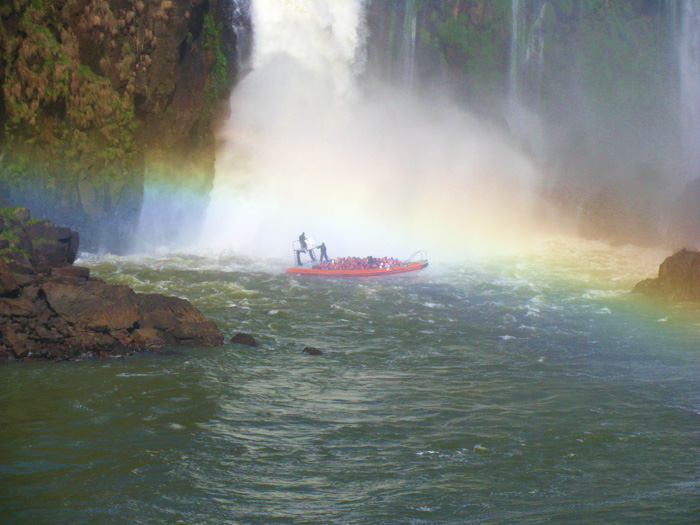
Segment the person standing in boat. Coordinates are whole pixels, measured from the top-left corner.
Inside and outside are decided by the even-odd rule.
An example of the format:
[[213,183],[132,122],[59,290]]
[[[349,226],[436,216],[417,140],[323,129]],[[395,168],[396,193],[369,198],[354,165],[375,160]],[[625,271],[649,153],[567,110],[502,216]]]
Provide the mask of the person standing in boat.
[[325,243],[324,241],[319,247],[320,249],[320,262],[329,262],[329,257],[328,259]]
[[301,254],[302,252],[306,253],[307,249],[307,246],[305,232],[301,232],[303,233],[298,237],[299,243],[299,249],[294,249],[296,258],[297,266],[303,266],[301,258]]

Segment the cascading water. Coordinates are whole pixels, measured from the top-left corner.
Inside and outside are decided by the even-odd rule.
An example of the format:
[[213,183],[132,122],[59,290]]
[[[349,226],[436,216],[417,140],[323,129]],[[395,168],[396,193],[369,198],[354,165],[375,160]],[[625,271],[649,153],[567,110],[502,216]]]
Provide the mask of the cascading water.
[[403,34],[402,59],[403,67],[403,81],[406,86],[411,86],[413,83],[415,68],[416,36],[417,38],[417,17],[419,4],[417,0],[407,0],[405,4],[405,8]]
[[[547,0],[537,0],[529,6],[525,0],[512,0],[511,19],[511,33],[509,85],[508,121],[514,136],[527,145],[527,149],[540,156],[538,152],[543,142],[542,124],[537,113],[540,97],[544,59],[544,41],[543,22],[548,4]],[[530,10],[535,16],[531,23],[527,15]]]
[[683,133],[684,159],[687,179],[694,179],[700,176],[700,0],[687,0],[682,5],[680,39],[678,44],[680,79],[680,98],[681,122]]
[[501,132],[483,124],[448,100],[421,100],[400,91],[364,99],[356,82],[364,64],[364,18],[362,0],[290,1],[253,0],[251,9],[255,41],[251,72],[233,93],[231,118],[221,135],[222,147],[217,156],[217,174],[202,239],[202,248],[272,256],[284,255],[302,230],[328,245],[331,256],[364,253],[407,255],[417,248],[464,252],[481,243],[502,245],[526,239],[533,202],[531,196],[535,174],[529,162],[510,147]]
[[390,4],[378,2],[365,2],[368,18],[366,27],[369,37],[367,41],[368,71],[363,72],[363,80],[370,80],[369,89],[381,89],[383,85],[388,84],[399,89],[409,89],[413,86],[416,73],[416,57],[418,42],[418,31],[421,21],[419,16],[425,5],[424,0],[398,0]]
[[535,104],[539,102],[542,79],[544,56],[544,45],[543,22],[547,3],[542,1],[539,7],[538,15],[531,27],[525,52],[524,65],[524,70],[530,97]]
[[337,116],[343,103],[357,96],[355,78],[363,68],[362,3],[356,0],[319,2],[312,0],[254,0],[251,5],[251,17],[255,39],[250,73],[241,81],[232,98],[232,116],[222,134],[223,147],[217,156],[217,176],[207,216],[203,242],[205,246],[271,254],[265,243],[276,245],[272,253],[289,244],[300,232],[295,231],[328,211],[323,204],[324,190],[315,183],[326,172],[323,141],[329,130],[326,124],[331,117]]
[[251,0],[233,0],[232,25],[233,32],[236,36],[236,42],[237,64],[239,69],[247,69],[251,51],[252,38],[251,31],[250,8]]
[[[544,43],[543,20],[549,3],[545,0],[538,0],[530,6],[525,5],[527,0],[512,0],[511,51],[509,78],[509,91],[512,99],[516,99],[518,103],[536,106],[539,100],[542,79],[544,56]],[[528,11],[528,6],[534,14],[534,19],[530,22],[527,15]]]
[[670,28],[670,32],[673,37],[675,42],[676,34],[676,23],[678,15],[678,0],[666,0],[665,6],[666,8],[666,17],[669,22]]
[[521,27],[523,23],[521,0],[512,0],[511,15],[511,30],[510,53],[509,88],[511,100],[517,98],[519,90],[519,58]]

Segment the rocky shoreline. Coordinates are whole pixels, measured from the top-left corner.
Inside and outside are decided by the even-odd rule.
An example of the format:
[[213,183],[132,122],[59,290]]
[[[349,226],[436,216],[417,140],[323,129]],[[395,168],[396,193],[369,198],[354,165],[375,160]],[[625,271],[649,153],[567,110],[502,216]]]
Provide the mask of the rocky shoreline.
[[223,337],[214,323],[209,320],[187,300],[158,294],[139,294],[124,285],[111,285],[98,278],[91,277],[89,268],[73,265],[79,245],[78,233],[70,229],[53,226],[49,221],[32,219],[28,208],[0,208],[0,361],[19,360],[65,360],[88,356],[117,356],[167,346],[191,345],[212,347],[223,345]]

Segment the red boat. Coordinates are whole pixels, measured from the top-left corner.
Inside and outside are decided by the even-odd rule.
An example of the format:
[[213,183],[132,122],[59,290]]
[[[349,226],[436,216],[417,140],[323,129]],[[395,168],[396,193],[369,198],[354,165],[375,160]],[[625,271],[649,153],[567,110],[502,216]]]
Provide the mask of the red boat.
[[372,277],[393,275],[420,270],[428,266],[427,253],[423,250],[417,251],[405,261],[384,257],[380,258],[368,257],[363,258],[353,257],[338,258],[331,261],[322,263],[318,261],[314,251],[317,247],[303,249],[298,245],[298,241],[294,242],[294,259],[297,266],[286,269],[286,273],[292,275],[301,275],[325,277]]

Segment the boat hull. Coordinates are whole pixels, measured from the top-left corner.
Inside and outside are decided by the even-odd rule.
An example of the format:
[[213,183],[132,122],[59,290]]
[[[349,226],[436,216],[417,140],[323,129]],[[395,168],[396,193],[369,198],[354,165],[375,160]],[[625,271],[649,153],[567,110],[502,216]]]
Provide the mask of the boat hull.
[[298,267],[287,268],[286,273],[290,275],[300,275],[322,277],[375,277],[393,275],[405,273],[420,270],[428,266],[428,261],[415,262],[404,265],[387,268],[364,269],[352,270],[335,270]]

